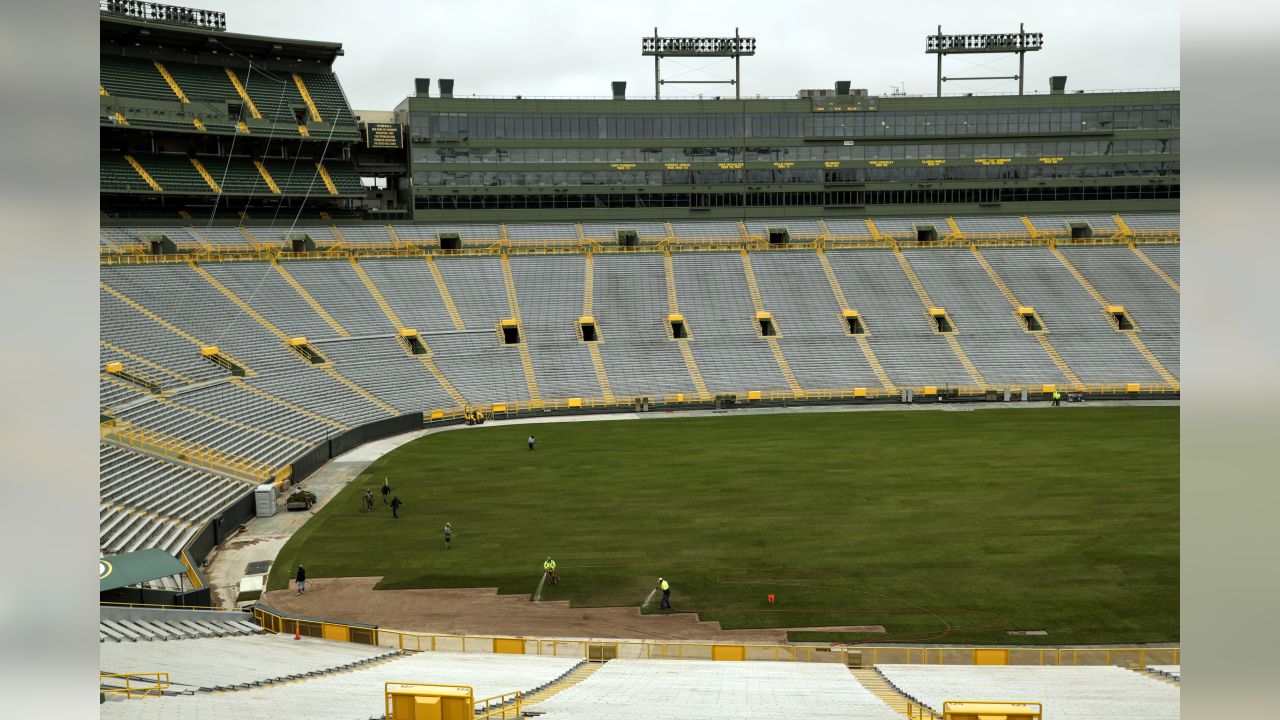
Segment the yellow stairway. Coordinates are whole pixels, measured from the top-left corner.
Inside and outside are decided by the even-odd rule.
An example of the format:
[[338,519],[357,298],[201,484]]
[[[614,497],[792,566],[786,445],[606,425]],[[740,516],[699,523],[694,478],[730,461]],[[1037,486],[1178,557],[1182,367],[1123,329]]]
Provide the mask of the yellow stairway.
[[[897,393],[897,388],[890,378],[878,359],[865,334],[854,336],[859,347],[882,386],[889,393]],[[824,250],[818,249],[817,256],[836,299],[842,311],[852,309],[845,296],[828,258]]]
[[327,169],[322,162],[316,162],[315,164],[318,172],[326,188],[331,195],[335,196],[339,195],[339,191]]
[[[1136,330],[1121,331],[1129,340],[1148,363],[1166,383],[1175,389],[1180,389],[1180,383],[1147,348],[1140,338]],[[1080,272],[1058,248],[1052,246],[1050,250],[1076,280],[1099,304],[1103,310],[1111,304],[1101,294]]]
[[307,290],[277,261],[273,260],[272,265],[282,277],[313,310],[322,319],[340,336],[350,336],[349,332],[331,316]]
[[188,158],[202,178],[215,193],[221,193],[222,191],[219,185],[201,162],[195,156]]
[[[602,395],[606,402],[613,402],[615,398],[599,349],[598,342],[585,342]],[[593,317],[593,294],[594,254],[589,252],[585,254],[584,287],[584,295],[582,315],[586,317]],[[580,235],[582,231],[580,225],[578,225]]]
[[[805,392],[795,376],[781,348],[777,336],[763,336],[768,344],[780,371],[787,383],[794,397],[805,397]],[[765,311],[752,265],[749,254],[745,249],[740,252],[745,277],[751,299],[757,313]],[[746,232],[744,224],[742,232]]]
[[[406,328],[371,278],[359,264],[353,255],[348,259],[356,274],[360,279],[381,310],[398,332]],[[418,338],[428,353],[423,355],[410,355],[423,365],[455,402],[458,408],[467,405],[465,398],[451,383],[432,359],[430,348],[421,337]]]
[[[1084,384],[1068,365],[1048,339],[1047,332],[1041,331],[1032,333],[1047,354],[1076,390],[1081,390],[1085,388]],[[981,253],[977,246],[971,244],[970,249],[980,265],[1015,310],[1023,306],[1004,282],[995,269]]]
[[279,405],[324,424],[328,425],[340,431],[350,429],[347,425],[304,408],[258,388],[238,377],[234,377],[229,379],[232,385],[259,396]]
[[[235,305],[277,337],[283,341],[288,341],[290,337],[270,322],[236,294],[222,284],[203,268],[194,262],[189,262],[190,267]],[[402,414],[398,409],[387,403],[344,376],[333,367],[331,363],[326,363],[318,367],[391,415],[398,416]]]
[[[699,399],[710,399],[710,394],[706,386],[689,345],[689,339],[674,339],[679,348]],[[670,314],[679,314],[678,301],[672,258],[669,251],[663,252],[665,276]],[[670,233],[670,222],[667,223]]]
[[530,400],[538,403],[541,399],[528,344],[519,309],[517,291],[511,269],[508,255],[503,253],[500,259],[510,316],[516,321],[519,332],[520,341],[517,346]]
[[584,662],[568,673],[565,677],[534,693],[524,696],[521,704],[523,709],[527,710],[530,706],[547,700],[569,688],[582,683],[599,669],[605,663],[589,662]]
[[302,77],[295,72],[292,77],[299,92],[310,113],[312,121],[319,123],[324,121],[323,120]]
[[940,720],[942,716],[926,707],[919,705],[900,693],[876,670],[872,668],[850,668],[850,671],[861,685],[895,711],[913,720]]
[[[953,333],[943,333],[944,337],[961,364],[977,385],[982,388],[987,387],[987,382],[967,355]],[[895,248],[894,253],[903,270],[926,310],[935,306],[905,255],[900,248]]]
[[444,305],[455,327],[455,330],[462,331],[466,329],[463,320],[458,311],[434,256],[428,254],[425,259]]
[[[234,70],[228,67],[225,71],[230,81],[250,112],[251,116],[255,119],[262,119],[262,115],[258,110]],[[246,127],[245,132],[248,132]]]
[[152,63],[177,97],[183,103],[190,103],[189,99],[164,65],[157,61]]
[[276,195],[281,195],[282,193],[280,188],[271,175],[263,163],[259,160],[255,159],[253,163],[271,192]]
[[1145,254],[1140,248],[1135,245],[1129,245],[1132,252],[1176,292],[1180,294],[1180,284],[1176,281]]
[[125,159],[148,185],[153,190],[157,192],[164,192],[163,188],[159,184],[141,165],[132,155],[125,154],[124,157]]

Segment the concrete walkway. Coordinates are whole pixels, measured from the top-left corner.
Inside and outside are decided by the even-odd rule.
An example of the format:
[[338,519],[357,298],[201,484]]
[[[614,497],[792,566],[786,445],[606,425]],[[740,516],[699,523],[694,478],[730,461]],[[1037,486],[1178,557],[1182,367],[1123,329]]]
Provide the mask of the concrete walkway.
[[[483,427],[458,425],[418,430],[365,444],[329,461],[297,486],[315,493],[319,501],[308,511],[284,511],[284,495],[278,501],[280,510],[271,518],[251,518],[243,529],[210,553],[205,574],[213,588],[213,604],[228,608],[234,607],[240,581],[248,575],[261,575],[264,582],[270,566],[287,540],[344,487],[378,458],[404,444],[430,434]],[[569,416],[562,415],[491,421],[495,424],[508,425],[625,420],[657,420],[675,417],[694,417],[763,414],[854,412],[921,412],[932,411],[965,412],[1004,409],[1049,409],[1049,402],[955,402],[931,403],[922,402],[914,404],[814,405],[791,407],[744,407],[722,410],[698,410],[631,412]],[[1080,403],[1065,403],[1056,410],[1067,411],[1084,407],[1178,406],[1179,400],[1103,400]],[[251,573],[246,571],[251,563],[262,563]]]

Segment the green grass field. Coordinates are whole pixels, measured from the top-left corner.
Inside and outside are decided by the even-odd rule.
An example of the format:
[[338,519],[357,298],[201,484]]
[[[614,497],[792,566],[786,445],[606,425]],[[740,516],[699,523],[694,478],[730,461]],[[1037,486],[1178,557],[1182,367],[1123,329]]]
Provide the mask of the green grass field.
[[[791,639],[1070,644],[1178,641],[1179,637],[1179,411],[1177,407],[1059,408],[966,411],[860,412],[778,414],[486,427],[428,435],[377,460],[289,541],[276,560],[269,587],[281,589],[300,560],[311,577],[385,576],[380,588],[499,587],[501,593],[534,593],[546,554],[556,558],[564,583],[543,589],[542,599],[568,599],[581,606],[639,606],[660,575],[671,580],[676,611],[695,611],[727,628],[885,625],[886,635],[793,631]],[[376,513],[362,513],[360,496],[387,477],[405,505],[397,522],[379,500]],[[441,528],[447,519],[455,525],[454,549],[444,552]],[[1048,636],[1009,636],[1009,629],[1048,630]],[[536,452],[527,452],[524,440],[531,431],[539,438]]]

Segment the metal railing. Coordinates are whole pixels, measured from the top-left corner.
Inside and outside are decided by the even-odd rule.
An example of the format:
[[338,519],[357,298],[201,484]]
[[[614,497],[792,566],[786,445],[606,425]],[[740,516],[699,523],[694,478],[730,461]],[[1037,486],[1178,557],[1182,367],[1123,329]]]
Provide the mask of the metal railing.
[[253,608],[253,616],[268,631],[307,634],[331,639],[340,633],[325,632],[316,628],[347,628],[352,642],[395,648],[403,652],[446,652],[531,655],[577,658],[600,662],[615,659],[715,659],[724,651],[740,660],[835,663],[853,667],[869,667],[879,664],[975,665],[978,651],[1004,650],[1007,664],[1068,666],[1115,665],[1133,667],[1180,664],[1180,647],[1084,648],[1059,648],[1028,646],[1007,646],[1002,648],[879,646],[868,645],[712,642],[708,641],[580,639],[420,632],[353,625],[325,620],[298,620],[258,607]]
[[100,439],[120,445],[203,468],[251,483],[273,482],[276,478],[277,469],[264,462],[238,456],[116,419],[100,424]]
[[[100,673],[100,692],[107,695],[122,695],[129,699],[139,698],[141,699],[159,697],[170,687],[169,673],[165,671],[149,671],[130,673]],[[109,685],[105,684],[108,680],[123,681],[123,686],[116,684]]]
[[907,706],[904,711],[905,716],[910,720],[943,720],[944,716],[940,714],[928,707],[907,698]]
[[869,236],[834,234],[795,239],[785,244],[770,244],[764,237],[678,238],[673,236],[632,246],[619,246],[591,239],[574,238],[519,241],[496,239],[457,250],[441,250],[433,239],[357,243],[337,241],[318,250],[288,253],[282,243],[268,243],[233,245],[200,245],[185,243],[179,246],[180,253],[153,256],[140,243],[123,247],[100,245],[100,265],[142,265],[186,262],[194,257],[204,262],[315,260],[322,259],[466,256],[580,254],[590,253],[633,254],[668,252],[779,251],[810,251],[822,249],[854,249],[986,247],[1046,247],[1136,244],[1180,244],[1179,232],[1145,229],[1128,233],[1086,238],[1059,237],[1050,232],[1040,230],[1036,235],[1012,233],[966,233],[961,237],[947,235],[938,240],[926,242],[885,234],[879,240]]
[[523,691],[514,691],[486,698],[474,700],[475,720],[503,720],[523,718]]

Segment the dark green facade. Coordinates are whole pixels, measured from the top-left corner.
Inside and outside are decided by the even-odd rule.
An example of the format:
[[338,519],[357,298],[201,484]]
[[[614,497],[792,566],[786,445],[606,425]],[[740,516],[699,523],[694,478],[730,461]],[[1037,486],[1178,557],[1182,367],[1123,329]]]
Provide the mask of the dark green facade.
[[1170,91],[971,97],[843,97],[725,100],[548,100],[409,97],[396,110],[407,129],[412,203],[416,220],[485,221],[827,217],[941,214],[1006,214],[1096,211],[1162,211],[1178,209],[1180,92]]

